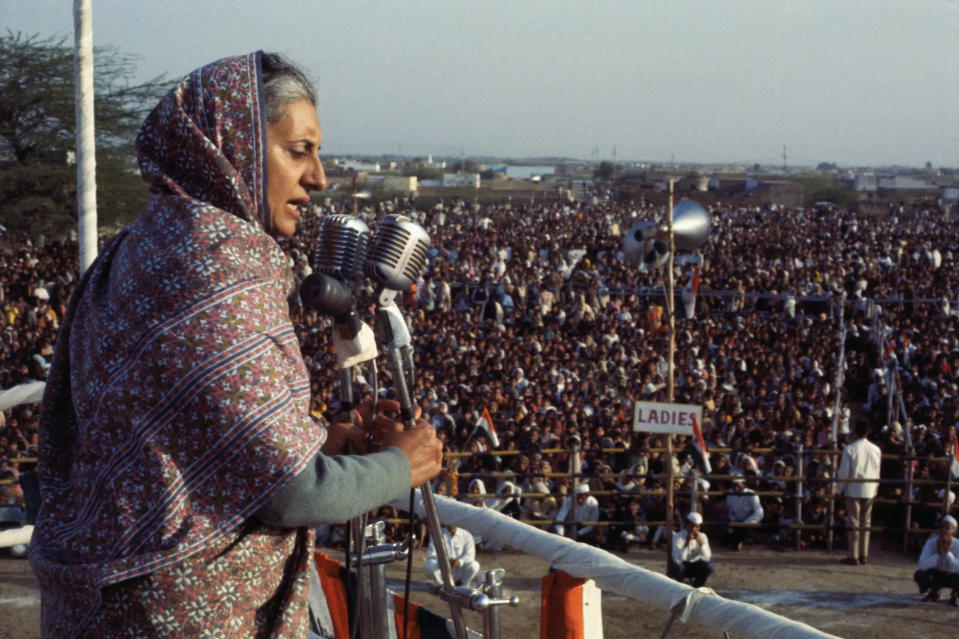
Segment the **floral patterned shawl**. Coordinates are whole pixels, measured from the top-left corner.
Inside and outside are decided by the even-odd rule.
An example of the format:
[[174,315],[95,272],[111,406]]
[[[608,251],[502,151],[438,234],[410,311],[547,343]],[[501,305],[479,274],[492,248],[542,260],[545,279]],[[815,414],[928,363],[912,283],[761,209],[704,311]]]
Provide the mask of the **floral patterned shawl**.
[[286,256],[268,233],[265,158],[265,121],[259,53],[220,60],[192,73],[170,92],[147,118],[136,140],[140,167],[154,194],[136,223],[119,234],[85,274],[62,325],[43,403],[39,457],[42,503],[30,558],[42,588],[44,637],[74,637],[103,627],[108,602],[113,620],[130,625],[112,632],[137,634],[138,623],[163,636],[299,636],[305,633],[308,547],[312,546],[312,531],[271,529],[250,517],[314,457],[326,436],[308,415],[310,384],[290,319],[287,298],[294,284]]

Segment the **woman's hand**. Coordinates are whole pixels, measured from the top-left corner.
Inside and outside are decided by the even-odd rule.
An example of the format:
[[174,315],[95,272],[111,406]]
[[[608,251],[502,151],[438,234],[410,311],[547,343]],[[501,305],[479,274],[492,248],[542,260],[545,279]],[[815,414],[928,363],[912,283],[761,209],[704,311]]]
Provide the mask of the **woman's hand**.
[[395,446],[403,452],[411,464],[411,487],[420,486],[437,476],[442,470],[443,446],[431,425],[423,419],[418,418],[413,428],[405,431],[403,422],[399,421],[400,413],[400,404],[394,400],[382,399],[377,402],[377,412],[371,437],[368,426],[372,418],[370,401],[365,402],[353,413],[354,423],[344,420],[332,424],[328,429],[327,441],[322,448],[325,455],[341,454],[348,443],[351,449],[345,452],[361,454],[389,446]]
[[[436,477],[442,470],[443,446],[431,425],[423,419],[417,419],[413,428],[406,430],[400,420],[400,404],[394,400],[382,399],[377,402],[377,412],[371,437],[367,426],[372,418],[371,402],[367,401],[354,412],[354,424],[344,420],[336,422],[329,427],[327,440],[322,449],[324,454],[333,455],[344,453],[362,454],[390,446],[398,447],[408,458],[411,468],[411,487],[419,486]],[[351,450],[343,450],[348,443]],[[419,417],[419,408],[415,416]]]
[[393,429],[387,432],[383,441],[383,446],[394,446],[400,449],[408,458],[411,468],[411,487],[422,485],[437,476],[442,471],[443,451],[443,444],[436,436],[435,430],[423,419],[417,421],[412,429],[404,430],[401,423],[395,421]]
[[[347,452],[365,453],[368,447],[369,438],[365,429],[358,418],[355,424],[345,421],[334,423],[327,427],[327,439],[321,450],[325,455],[336,455]],[[348,443],[351,449],[346,449]]]
[[368,426],[372,418],[372,400],[365,400],[352,414],[352,423],[349,414],[343,413],[327,428],[327,439],[322,448],[322,452],[327,455],[348,454],[363,454],[380,449],[387,433],[396,429],[400,411],[400,404],[394,400],[382,399],[377,402],[377,413],[372,435]]

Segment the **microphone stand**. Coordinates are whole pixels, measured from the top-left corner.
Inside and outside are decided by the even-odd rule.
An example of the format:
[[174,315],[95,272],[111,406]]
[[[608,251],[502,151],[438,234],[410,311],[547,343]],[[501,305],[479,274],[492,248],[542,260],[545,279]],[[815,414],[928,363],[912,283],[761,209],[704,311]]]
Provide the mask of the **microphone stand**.
[[[383,608],[382,599],[372,581],[376,578],[373,573],[368,580],[363,566],[371,566],[374,557],[365,556],[367,537],[371,536],[373,544],[382,543],[382,521],[379,528],[367,525],[368,514],[364,513],[349,520],[349,533],[355,559],[347,551],[346,562],[348,575],[352,570],[352,564],[356,563],[356,613],[358,629],[361,639],[378,639],[382,634],[379,630],[386,627],[378,611]],[[352,373],[356,363],[376,356],[375,342],[370,339],[370,330],[359,319],[353,310],[348,313],[334,319],[334,341],[339,369],[341,411],[345,412],[351,426],[355,426],[355,404]],[[348,440],[347,449],[350,454],[358,452]]]
[[[376,636],[374,632],[372,593],[370,581],[364,578],[363,566],[367,524],[367,514],[363,513],[349,520],[349,533],[355,557],[357,622],[360,638],[365,639],[372,639]],[[347,367],[341,365],[339,370],[341,410],[346,412],[351,427],[355,427],[354,400],[352,373],[353,366]],[[346,556],[347,574],[351,573],[354,562],[348,549]],[[353,444],[347,441],[347,450],[351,455],[357,452]],[[333,330],[340,330],[338,324]]]
[[[412,341],[408,326],[394,299],[399,291],[381,288],[377,296],[377,307],[375,313],[375,329],[381,340],[388,358],[388,364],[394,376],[396,395],[401,407],[401,418],[408,430],[414,427],[414,408],[407,379],[407,371],[412,378],[413,369],[410,351]],[[456,590],[443,537],[436,504],[430,484],[426,482],[420,488],[427,520],[427,524],[436,554],[442,578],[441,597],[451,603],[451,612],[457,639],[467,639],[466,628],[461,608],[448,598],[453,595]]]

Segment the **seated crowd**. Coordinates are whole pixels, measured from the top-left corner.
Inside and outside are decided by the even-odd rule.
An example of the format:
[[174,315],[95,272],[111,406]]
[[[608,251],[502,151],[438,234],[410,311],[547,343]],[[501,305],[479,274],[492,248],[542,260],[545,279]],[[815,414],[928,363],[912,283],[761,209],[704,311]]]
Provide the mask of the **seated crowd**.
[[[693,303],[690,260],[677,260],[676,333],[674,402],[701,406],[712,471],[696,485],[703,528],[736,548],[743,542],[790,546],[789,524],[827,522],[837,449],[845,443],[852,419],[870,422],[870,438],[891,456],[913,451],[917,459],[885,458],[874,522],[903,527],[905,502],[915,502],[910,525],[932,530],[953,492],[943,490],[950,467],[944,460],[959,420],[959,253],[959,236],[942,210],[897,206],[882,214],[844,213],[835,218],[780,206],[744,207],[731,200],[709,205],[713,230],[698,259],[702,271]],[[641,220],[662,220],[665,208],[642,202],[620,203],[595,200],[589,204],[542,203],[477,206],[460,203],[420,210],[405,202],[385,202],[359,212],[371,225],[388,211],[410,215],[429,232],[432,242],[427,270],[401,302],[414,334],[417,402],[443,439],[450,454],[439,491],[493,507],[525,520],[559,524],[554,530],[614,549],[666,543],[664,485],[667,465],[672,467],[677,495],[672,520],[679,526],[690,512],[692,450],[680,440],[671,459],[663,452],[664,438],[632,430],[634,401],[668,401],[668,308],[661,269],[644,272],[622,260],[622,232]],[[4,237],[7,248],[0,253],[0,390],[44,378],[77,271],[76,242]],[[312,377],[313,413],[332,415],[338,407],[338,376],[329,338],[332,321],[294,302],[291,312]],[[0,496],[9,503],[24,499],[14,486],[37,442],[36,404],[0,412],[0,481]],[[308,275],[320,218],[341,209],[329,202],[313,206],[296,238],[285,245],[298,278]],[[391,385],[382,365],[379,381],[362,368],[355,379],[360,396]],[[569,443],[574,436],[583,450],[581,489],[574,496]],[[570,510],[583,511],[608,525],[568,525]],[[810,529],[802,532],[801,544],[823,544],[824,532]],[[369,321],[368,290],[355,291],[361,314]],[[906,495],[906,473],[936,482],[916,483]],[[754,529],[727,525],[735,521],[762,524]],[[835,522],[841,522],[842,500],[836,502]],[[492,421],[499,445],[484,423]]]

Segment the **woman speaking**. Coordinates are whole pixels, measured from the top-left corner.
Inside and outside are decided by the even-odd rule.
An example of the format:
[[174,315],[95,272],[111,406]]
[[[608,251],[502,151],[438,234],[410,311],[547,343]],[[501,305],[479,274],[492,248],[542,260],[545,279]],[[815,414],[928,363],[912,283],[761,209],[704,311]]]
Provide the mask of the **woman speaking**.
[[153,195],[135,223],[119,233],[84,275],[61,327],[43,404],[39,458],[42,503],[30,559],[41,585],[44,637],[305,637],[308,622],[307,599],[315,524],[345,520],[399,497],[439,473],[443,448],[430,427],[401,431],[398,424],[386,424],[383,449],[364,456],[336,455],[347,439],[364,443],[349,427],[317,425],[308,413],[310,383],[290,319],[287,301],[295,286],[288,260],[274,238],[292,235],[310,191],[324,189],[326,180],[318,155],[322,139],[314,89],[301,71],[278,56],[260,52],[217,61],[190,74],[165,96],[145,121],[135,141],[141,172]]

